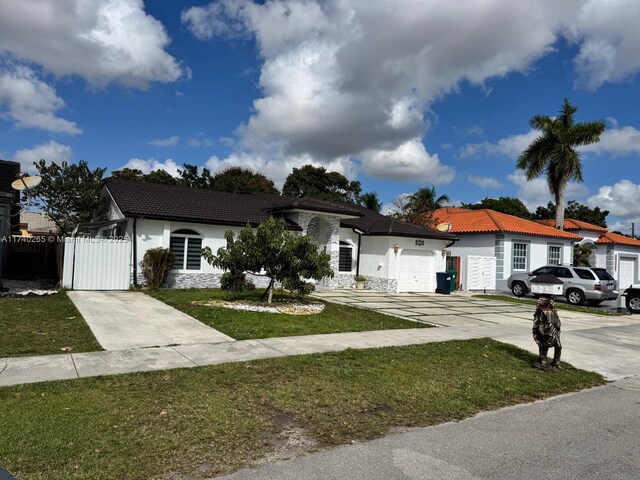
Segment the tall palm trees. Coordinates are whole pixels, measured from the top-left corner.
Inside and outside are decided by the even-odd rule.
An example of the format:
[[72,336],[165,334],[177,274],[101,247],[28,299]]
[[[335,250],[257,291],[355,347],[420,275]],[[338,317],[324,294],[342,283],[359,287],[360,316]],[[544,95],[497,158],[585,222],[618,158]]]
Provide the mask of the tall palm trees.
[[546,115],[536,115],[531,118],[530,125],[541,133],[518,158],[516,167],[526,171],[527,180],[532,180],[546,172],[548,186],[556,204],[556,228],[563,229],[564,219],[564,201],[567,184],[570,180],[583,181],[580,152],[576,151],[576,147],[598,142],[605,129],[604,121],[595,121],[580,123],[574,123],[574,115],[577,109],[565,97],[563,106],[558,116],[554,118]]
[[409,197],[407,204],[406,202],[404,217],[411,222],[427,225],[431,225],[432,215],[434,211],[450,200],[448,196],[444,194],[437,197],[435,188],[433,186],[429,188],[421,188]]

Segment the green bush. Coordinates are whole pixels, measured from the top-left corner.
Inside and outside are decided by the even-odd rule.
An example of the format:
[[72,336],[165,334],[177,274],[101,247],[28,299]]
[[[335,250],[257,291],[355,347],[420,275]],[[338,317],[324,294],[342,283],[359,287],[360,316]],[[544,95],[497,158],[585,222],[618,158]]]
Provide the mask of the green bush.
[[306,282],[300,279],[294,279],[286,279],[283,283],[283,287],[293,293],[296,297],[301,298],[314,292],[315,290],[315,284],[310,282]]
[[166,281],[168,275],[175,262],[175,255],[169,249],[163,248],[154,248],[146,251],[140,264],[141,269],[148,286],[152,289],[160,288]]
[[238,297],[240,293],[246,290],[254,290],[255,286],[251,281],[247,280],[244,273],[232,272],[224,272],[220,279],[221,289],[227,291],[227,297],[233,299]]

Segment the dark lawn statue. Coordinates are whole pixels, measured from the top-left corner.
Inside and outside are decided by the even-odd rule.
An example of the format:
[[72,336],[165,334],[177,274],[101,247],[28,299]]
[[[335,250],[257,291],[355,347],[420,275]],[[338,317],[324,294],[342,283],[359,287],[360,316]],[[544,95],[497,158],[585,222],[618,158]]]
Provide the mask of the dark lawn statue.
[[[542,369],[557,368],[559,363],[561,355],[562,347],[560,339],[561,327],[560,319],[555,308],[553,299],[549,296],[544,295],[539,298],[534,315],[532,334],[535,341],[539,348],[539,356],[533,367]],[[547,364],[547,355],[548,351],[552,346],[554,349],[554,355],[551,363]]]

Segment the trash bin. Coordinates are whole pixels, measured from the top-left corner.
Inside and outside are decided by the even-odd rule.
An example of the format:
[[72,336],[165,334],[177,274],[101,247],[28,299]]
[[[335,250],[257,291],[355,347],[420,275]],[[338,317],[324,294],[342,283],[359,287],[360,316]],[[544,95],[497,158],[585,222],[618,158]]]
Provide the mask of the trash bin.
[[456,289],[457,270],[448,270],[445,272],[451,276],[450,285],[450,292],[454,292]]
[[446,272],[436,272],[437,280],[437,284],[436,293],[447,294],[451,294],[451,275]]

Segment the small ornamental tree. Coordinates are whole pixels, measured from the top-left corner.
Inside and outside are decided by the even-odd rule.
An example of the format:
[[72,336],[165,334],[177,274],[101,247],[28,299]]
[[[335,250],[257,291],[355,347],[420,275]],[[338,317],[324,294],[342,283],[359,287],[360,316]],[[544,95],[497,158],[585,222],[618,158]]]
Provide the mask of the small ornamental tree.
[[330,266],[330,257],[327,253],[318,251],[318,246],[307,237],[294,235],[287,231],[284,220],[271,217],[255,229],[248,226],[239,233],[236,240],[234,233],[228,230],[225,235],[227,246],[218,249],[216,256],[208,247],[203,250],[203,256],[212,266],[226,270],[235,275],[241,275],[248,272],[269,278],[269,284],[262,297],[267,299],[268,303],[272,302],[273,289],[276,280],[294,289],[299,295],[308,290],[304,283],[303,278],[319,280],[326,276],[333,277],[333,272]]
[[175,261],[175,255],[169,249],[160,247],[147,250],[144,255],[140,264],[142,272],[148,286],[152,289],[160,288],[164,284],[171,269]]

